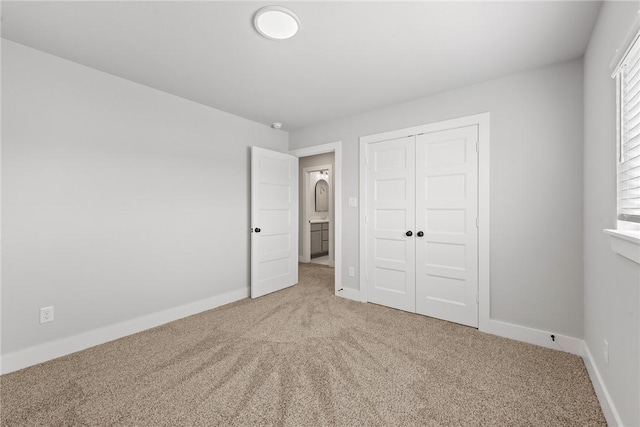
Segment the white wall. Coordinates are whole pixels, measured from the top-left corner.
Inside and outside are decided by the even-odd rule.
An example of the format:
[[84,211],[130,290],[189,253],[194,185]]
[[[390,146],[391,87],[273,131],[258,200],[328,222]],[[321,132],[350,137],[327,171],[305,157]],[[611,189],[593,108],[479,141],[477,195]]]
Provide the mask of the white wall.
[[[610,237],[601,232],[605,228],[616,228],[616,131],[615,82],[610,76],[612,72],[611,63],[617,49],[624,49],[624,42],[637,16],[638,2],[605,2],[602,9],[585,56],[584,75],[584,270],[585,287],[584,304],[585,342],[609,392],[623,424],[627,426],[640,426],[640,351],[639,347],[640,319],[638,315],[640,302],[640,265],[611,252]],[[610,360],[609,365],[604,364],[603,345],[605,338],[609,343]]]
[[[333,172],[335,169],[335,152],[330,152],[311,156],[303,157],[299,159],[299,212],[299,255],[303,256],[303,233],[305,228],[304,225],[305,218],[303,218],[303,204],[306,199],[306,195],[304,192],[304,168],[330,164]],[[331,195],[333,199],[335,191],[334,182],[334,177],[330,176],[329,184],[332,190]],[[332,230],[335,225],[335,208],[332,208],[330,214],[330,219],[333,223]],[[335,243],[333,236],[330,237],[331,252],[331,256],[333,259]],[[332,206],[334,206],[335,202],[332,202]]]
[[[2,232],[2,349],[5,354],[210,297],[248,288],[249,252],[249,146],[256,145],[280,151],[288,150],[287,133],[122,79],[2,39]],[[55,322],[42,325],[38,323],[39,307],[55,305]]]
[[[583,332],[582,251],[582,109],[582,60],[573,61],[514,75],[335,121],[290,132],[290,148],[294,149],[341,139],[344,145],[343,184],[343,205],[348,206],[347,199],[358,195],[358,137],[487,111],[491,117],[491,318],[580,338]],[[343,263],[345,272],[351,267],[358,268],[358,208],[346,208],[343,212]],[[357,289],[359,278],[345,275],[341,278],[343,286]]]

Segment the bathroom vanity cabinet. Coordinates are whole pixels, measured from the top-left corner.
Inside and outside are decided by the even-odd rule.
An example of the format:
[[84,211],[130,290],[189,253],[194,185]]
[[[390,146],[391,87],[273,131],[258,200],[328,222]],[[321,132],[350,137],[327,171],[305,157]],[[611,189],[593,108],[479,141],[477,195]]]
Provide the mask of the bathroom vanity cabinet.
[[311,258],[327,255],[329,250],[329,222],[314,222],[310,224],[311,228]]

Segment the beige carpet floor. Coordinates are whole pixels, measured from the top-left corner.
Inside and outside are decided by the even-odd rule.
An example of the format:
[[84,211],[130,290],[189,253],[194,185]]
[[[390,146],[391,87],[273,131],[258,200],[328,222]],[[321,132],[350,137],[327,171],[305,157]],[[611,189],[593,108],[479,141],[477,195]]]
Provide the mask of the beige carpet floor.
[[333,296],[333,270],[322,265],[304,264],[300,266],[300,285],[254,300],[247,299],[33,367],[0,377],[1,421],[3,426],[72,426],[76,425],[179,426],[287,425],[292,426],[339,425],[356,426],[432,425],[569,426],[606,425],[582,360],[573,355],[484,334],[471,328],[370,304],[355,302]]

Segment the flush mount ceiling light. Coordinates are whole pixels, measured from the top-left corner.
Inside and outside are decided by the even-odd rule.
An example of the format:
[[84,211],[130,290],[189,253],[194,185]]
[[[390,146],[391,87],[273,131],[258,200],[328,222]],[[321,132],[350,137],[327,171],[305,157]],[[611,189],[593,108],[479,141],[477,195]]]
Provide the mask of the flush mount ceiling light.
[[257,31],[266,38],[274,40],[283,40],[293,37],[298,31],[300,27],[300,20],[294,12],[282,6],[267,6],[258,10],[254,17],[254,25]]

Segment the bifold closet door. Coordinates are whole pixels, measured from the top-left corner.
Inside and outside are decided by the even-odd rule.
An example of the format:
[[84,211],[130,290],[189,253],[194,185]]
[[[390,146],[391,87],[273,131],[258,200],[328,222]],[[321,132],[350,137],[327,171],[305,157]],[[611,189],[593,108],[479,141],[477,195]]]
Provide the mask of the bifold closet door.
[[415,312],[415,242],[414,238],[415,210],[415,183],[414,136],[368,144],[367,152],[367,211],[366,215],[367,231],[367,265],[368,301],[406,311]]
[[422,314],[474,327],[478,326],[477,292],[478,288],[478,236],[476,223],[478,208],[478,155],[476,148],[478,137],[478,126],[471,126],[461,128],[418,135],[416,143],[416,312]]

